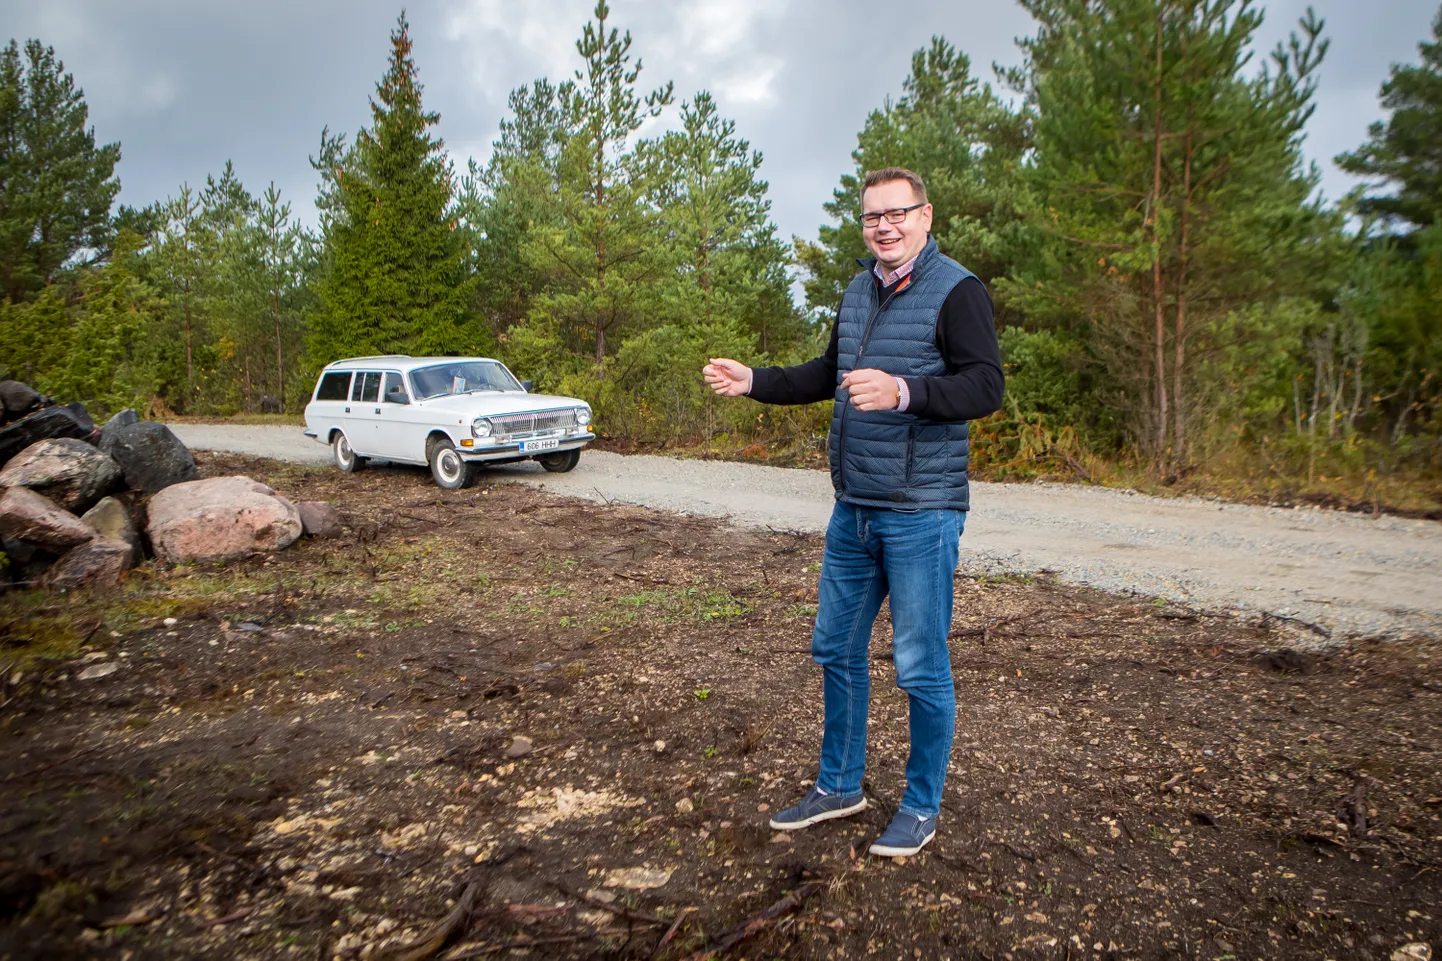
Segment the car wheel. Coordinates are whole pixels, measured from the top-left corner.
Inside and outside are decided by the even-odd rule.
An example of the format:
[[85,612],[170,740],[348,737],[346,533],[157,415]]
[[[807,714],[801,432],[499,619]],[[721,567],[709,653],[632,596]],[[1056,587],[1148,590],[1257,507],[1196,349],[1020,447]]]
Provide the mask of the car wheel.
[[467,487],[472,483],[474,476],[472,466],[461,457],[449,439],[438,438],[431,442],[428,458],[433,478],[439,487],[448,490],[457,490]]
[[340,470],[349,473],[360,470],[365,466],[367,458],[354,454],[344,433],[337,431],[333,439],[332,446],[335,463]]
[[545,470],[552,472],[568,472],[577,466],[581,452],[579,448],[566,451],[562,451],[550,454],[541,455],[536,458]]

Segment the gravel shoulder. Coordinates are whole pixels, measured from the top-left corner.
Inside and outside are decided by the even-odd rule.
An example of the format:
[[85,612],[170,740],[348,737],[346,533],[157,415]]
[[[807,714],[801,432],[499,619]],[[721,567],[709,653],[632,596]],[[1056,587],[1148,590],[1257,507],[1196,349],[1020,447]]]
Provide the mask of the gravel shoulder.
[[[963,546],[963,566],[998,575],[1051,571],[1064,580],[1113,591],[1160,597],[1206,610],[1242,610],[1298,618],[1338,635],[1397,636],[1442,633],[1442,525],[1428,521],[1357,515],[1311,508],[1285,509],[1229,504],[1194,498],[1163,499],[1126,491],[1053,484],[974,484]],[[823,531],[833,502],[826,473],[744,464],[588,451],[571,474],[549,474],[532,464],[495,469],[491,476],[537,485],[561,495],[723,518],[745,527]],[[298,463],[328,464],[329,449],[305,437],[298,428],[218,425],[172,425],[190,448],[265,456]]]

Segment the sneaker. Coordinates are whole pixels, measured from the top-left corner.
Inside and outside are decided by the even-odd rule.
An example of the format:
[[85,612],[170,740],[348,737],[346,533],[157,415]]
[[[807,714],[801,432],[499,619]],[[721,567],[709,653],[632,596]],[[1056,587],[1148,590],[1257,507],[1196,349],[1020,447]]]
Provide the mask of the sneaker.
[[932,817],[924,818],[908,813],[898,813],[884,832],[869,848],[871,854],[881,856],[913,856],[936,836],[936,819]]
[[770,820],[770,828],[783,831],[798,830],[829,819],[844,817],[866,810],[867,802],[861,793],[847,796],[828,794],[816,787],[809,794],[794,806],[780,812]]

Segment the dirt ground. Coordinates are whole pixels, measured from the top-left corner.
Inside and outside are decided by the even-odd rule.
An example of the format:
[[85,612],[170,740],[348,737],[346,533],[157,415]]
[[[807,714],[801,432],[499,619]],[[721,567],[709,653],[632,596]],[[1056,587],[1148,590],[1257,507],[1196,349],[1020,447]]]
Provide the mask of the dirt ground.
[[337,472],[219,454],[201,459],[205,475],[246,473],[297,499],[329,499],[345,512],[351,535],[223,567],[141,568],[112,595],[0,593],[0,958],[704,958],[1367,958],[1386,959],[1409,942],[1442,947],[1442,683],[1437,643],[1356,644],[1323,657],[1290,650],[1283,630],[1034,580],[957,578],[952,654],[959,699],[958,734],[937,841],[913,859],[875,859],[864,853],[900,799],[907,738],[905,697],[895,688],[886,623],[876,630],[867,812],[791,835],[773,835],[765,820],[807,790],[819,741],[820,675],[807,654],[822,545],[819,536],[734,529],[712,520],[561,499],[522,485],[494,484],[443,495],[420,469]]

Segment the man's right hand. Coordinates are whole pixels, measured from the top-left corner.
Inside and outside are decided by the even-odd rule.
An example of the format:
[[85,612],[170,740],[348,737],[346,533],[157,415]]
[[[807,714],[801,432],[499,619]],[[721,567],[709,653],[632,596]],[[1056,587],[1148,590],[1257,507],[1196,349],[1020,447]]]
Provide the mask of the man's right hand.
[[712,358],[702,371],[705,382],[719,395],[729,397],[747,395],[752,385],[752,369],[736,361],[723,358]]

